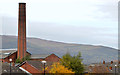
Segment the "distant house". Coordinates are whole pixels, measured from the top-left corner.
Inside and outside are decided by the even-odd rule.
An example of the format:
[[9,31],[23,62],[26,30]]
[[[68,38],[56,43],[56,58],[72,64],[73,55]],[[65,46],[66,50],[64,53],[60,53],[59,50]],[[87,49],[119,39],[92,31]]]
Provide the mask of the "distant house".
[[88,66],[86,66],[86,71],[90,73],[119,73],[120,69],[120,61],[116,60],[115,61],[107,62],[103,61],[102,63],[97,63],[91,64]]
[[44,66],[41,61],[44,60],[48,63],[45,64],[47,65],[45,66],[49,68],[46,70],[46,73],[49,73],[49,71],[48,71],[51,67],[52,64],[56,62],[59,62],[60,60],[60,58],[54,54],[47,55],[39,54],[40,55],[36,54],[38,55],[31,55],[31,60],[23,62],[22,64],[18,65],[19,67],[27,71],[32,74],[37,73],[43,73]]
[[[8,62],[9,64],[9,59],[11,58],[13,63],[14,62],[15,62],[17,58],[17,49],[3,49],[1,50],[0,51],[0,60],[3,62]],[[44,60],[53,62],[57,62],[61,59],[56,55],[54,54],[33,54],[31,55],[31,53],[27,51],[26,53],[28,53],[26,54],[31,56],[30,61],[31,60],[40,60],[40,61]]]
[[[29,60],[31,61],[26,61],[19,65],[19,67],[27,71],[32,74],[39,73],[44,73],[44,64],[40,61],[38,61],[34,60],[36,61]],[[47,62],[45,66],[48,68],[46,71],[46,73],[49,73],[49,69],[51,68],[51,65],[55,62]]]
[[[4,62],[8,62],[9,64],[9,59],[11,58],[13,63],[14,62],[15,62],[17,58],[17,49],[1,49],[0,52],[0,61]],[[26,53],[27,55],[31,55],[32,54],[27,51]]]
[[42,61],[43,60],[51,62],[59,62],[60,58],[58,56],[53,53],[54,54],[35,54],[31,55],[31,60],[37,60]]
[[110,73],[109,69],[104,65],[91,65],[87,68],[89,69],[89,73]]
[[[104,65],[108,68],[111,73],[115,73],[115,67],[116,69],[116,73],[118,73],[120,69],[120,62],[119,64],[120,61],[117,60],[117,61],[106,62]],[[117,65],[116,67],[114,66]]]
[[[40,67],[41,62],[40,61],[36,61],[39,62],[39,64],[34,61],[31,62],[35,62],[32,64],[30,63],[30,61],[25,61],[25,62],[23,62],[23,63],[18,65],[19,68],[21,68],[22,70],[29,72],[29,73],[34,74],[34,73],[42,73],[37,67]],[[35,64],[33,65],[33,64]],[[37,65],[35,66],[35,65]],[[38,66],[36,67],[36,66]],[[41,69],[42,69],[42,68]]]

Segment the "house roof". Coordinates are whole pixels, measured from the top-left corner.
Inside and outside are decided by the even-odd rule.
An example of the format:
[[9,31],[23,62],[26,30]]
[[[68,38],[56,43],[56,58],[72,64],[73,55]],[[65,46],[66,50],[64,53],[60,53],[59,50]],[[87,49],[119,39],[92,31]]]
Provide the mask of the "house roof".
[[31,55],[31,59],[44,59],[51,55],[55,55],[56,56],[59,58],[61,57],[59,57],[53,53],[51,54],[33,54]]
[[90,65],[89,68],[89,72],[92,73],[110,73],[109,69],[104,65]]
[[[24,62],[17,66],[19,66],[20,67],[26,63],[26,62],[30,64],[30,65],[34,67],[40,71],[43,71],[44,65],[44,64],[40,61],[35,60],[37,61],[33,60],[35,61],[31,60],[28,60],[30,61],[26,61]],[[51,66],[54,62],[46,62],[46,65],[44,66],[46,66],[50,68]]]
[[[17,52],[17,49],[0,49],[0,59],[3,59],[7,57],[16,52]],[[28,51],[27,52],[30,54]]]
[[43,59],[49,56],[49,54],[33,54],[32,56],[31,54],[31,59],[38,59],[43,58]]
[[115,63],[114,61],[111,65],[111,62],[106,62],[104,65],[109,68],[112,67],[112,70],[108,69],[112,72],[110,73],[115,73],[115,65],[117,65],[117,66],[116,70],[117,68],[116,72],[118,72],[118,70],[119,64],[117,60]]
[[[42,71],[43,67],[44,69],[44,64],[40,61],[34,61],[30,60],[32,61],[27,61],[27,62],[39,70]],[[46,62],[46,66],[48,66],[48,67],[52,65],[54,62]]]
[[[102,65],[106,67],[107,67],[107,68],[110,72],[111,73],[115,73],[115,65],[117,65],[116,71],[118,74],[118,71],[119,67],[118,69],[119,65],[120,65],[118,60],[114,61],[113,61],[112,65],[111,62],[105,62],[105,64],[101,63],[96,63],[91,65]],[[111,67],[112,69],[113,70],[110,69]]]
[[41,71],[42,71],[42,70],[44,66],[41,62],[42,61],[27,61],[28,63],[36,68]]
[[0,50],[0,59],[5,58],[14,53],[18,51],[15,49],[7,49],[9,50],[6,49],[4,50]]
[[[0,65],[1,67],[2,65],[2,73],[9,73],[10,71],[10,64],[8,63],[3,63],[1,64]],[[11,66],[11,73],[26,73],[24,72],[23,71],[18,68],[20,67]]]

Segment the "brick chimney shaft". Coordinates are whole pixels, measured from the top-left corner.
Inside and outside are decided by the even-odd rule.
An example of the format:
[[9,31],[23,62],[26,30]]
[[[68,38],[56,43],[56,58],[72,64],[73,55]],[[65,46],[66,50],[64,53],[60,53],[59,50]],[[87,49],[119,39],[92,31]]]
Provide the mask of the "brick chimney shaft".
[[17,58],[23,59],[21,58],[25,57],[26,53],[26,3],[19,3],[19,9],[18,22],[18,47]]

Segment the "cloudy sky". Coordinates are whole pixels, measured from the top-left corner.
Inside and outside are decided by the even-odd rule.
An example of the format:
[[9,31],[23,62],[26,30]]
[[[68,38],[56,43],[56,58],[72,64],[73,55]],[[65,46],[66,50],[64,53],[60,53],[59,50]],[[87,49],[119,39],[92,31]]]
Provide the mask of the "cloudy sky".
[[[57,41],[69,43],[88,44],[97,45],[101,45],[108,46],[116,48],[118,47],[118,0],[28,0],[24,0],[20,2],[26,2],[27,20],[27,37],[36,37],[44,39]],[[0,0],[0,23],[1,29],[0,34],[3,35],[15,35],[17,36],[18,12],[18,3],[20,3],[16,0]]]

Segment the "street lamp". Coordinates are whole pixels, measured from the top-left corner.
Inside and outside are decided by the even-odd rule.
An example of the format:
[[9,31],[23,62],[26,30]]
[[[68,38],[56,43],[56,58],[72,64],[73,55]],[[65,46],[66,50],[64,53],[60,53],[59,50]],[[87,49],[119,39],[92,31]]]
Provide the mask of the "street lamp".
[[11,58],[9,59],[10,63],[10,75],[11,75],[11,65],[12,59]]
[[46,61],[44,59],[42,62],[44,65],[44,75],[45,75],[45,67]]
[[115,65],[115,75],[116,75],[116,69],[117,65]]

